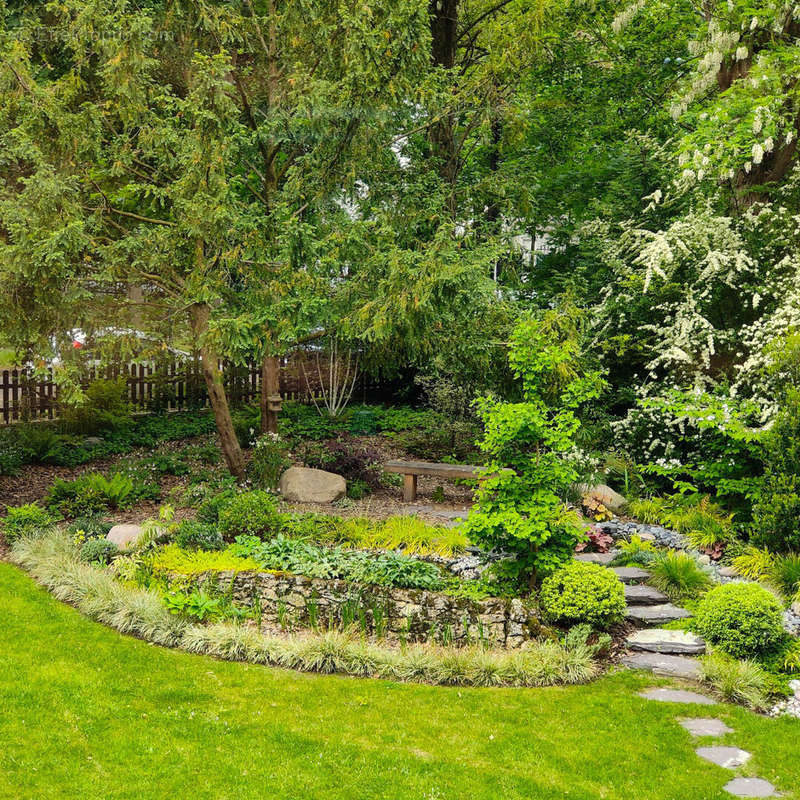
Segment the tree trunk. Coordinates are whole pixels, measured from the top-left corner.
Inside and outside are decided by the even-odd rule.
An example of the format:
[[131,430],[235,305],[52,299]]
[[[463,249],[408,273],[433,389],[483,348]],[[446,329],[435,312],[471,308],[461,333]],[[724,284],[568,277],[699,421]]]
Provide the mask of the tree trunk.
[[267,356],[262,360],[261,373],[261,391],[260,398],[261,420],[261,433],[278,433],[278,412],[269,410],[269,397],[280,395],[279,376],[279,361],[277,357]]
[[[431,60],[434,67],[452,69],[455,65],[457,50],[458,0],[430,0],[429,5],[430,26],[432,39]],[[433,156],[439,175],[449,186],[448,206],[451,213],[455,214],[455,187],[459,170],[459,159],[456,151],[455,128],[455,114],[449,110],[430,126],[429,135]]]
[[196,303],[189,307],[189,315],[191,327],[199,347],[203,375],[215,419],[224,458],[231,474],[239,480],[243,480],[245,476],[243,455],[235,433],[228,403],[222,383],[222,377],[218,366],[220,357],[206,339],[210,314],[210,309],[207,303]]

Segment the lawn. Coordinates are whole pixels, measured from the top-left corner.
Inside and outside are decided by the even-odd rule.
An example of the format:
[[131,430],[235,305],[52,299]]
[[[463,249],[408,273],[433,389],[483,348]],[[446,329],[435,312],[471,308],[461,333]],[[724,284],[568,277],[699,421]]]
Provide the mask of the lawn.
[[[211,659],[163,649],[115,633],[54,600],[16,568],[0,563],[0,742],[0,798],[298,798],[400,798],[438,800],[469,797],[478,800],[589,798],[665,800],[711,800],[730,797],[721,790],[731,773],[698,760],[690,738],[674,719],[695,713],[688,707],[663,705],[639,699],[636,690],[654,681],[629,673],[616,673],[587,686],[523,690],[453,689],[304,674]],[[754,753],[749,772],[772,780],[791,797],[800,784],[800,722],[769,720],[728,705],[710,709],[737,731],[727,740]]]

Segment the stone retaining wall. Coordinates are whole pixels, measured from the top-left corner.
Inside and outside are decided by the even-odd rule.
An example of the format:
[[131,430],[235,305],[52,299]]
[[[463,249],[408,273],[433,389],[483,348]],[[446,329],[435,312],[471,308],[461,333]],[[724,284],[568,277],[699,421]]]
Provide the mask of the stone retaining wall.
[[490,598],[479,601],[453,597],[440,592],[352,584],[341,580],[315,579],[292,574],[244,571],[203,573],[191,580],[196,586],[230,597],[238,606],[257,607],[260,613],[262,631],[293,630],[310,627],[328,628],[351,624],[369,634],[398,642],[433,641],[465,644],[472,641],[482,641],[492,646],[516,648],[539,633],[541,628],[535,603],[515,599]]

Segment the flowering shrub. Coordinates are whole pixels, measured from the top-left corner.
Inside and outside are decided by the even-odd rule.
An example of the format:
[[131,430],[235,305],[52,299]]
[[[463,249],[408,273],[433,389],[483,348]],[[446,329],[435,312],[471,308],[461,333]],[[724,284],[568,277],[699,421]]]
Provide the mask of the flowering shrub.
[[268,433],[258,438],[253,449],[251,461],[248,465],[248,475],[256,487],[273,490],[277,487],[280,477],[284,470],[291,466],[287,453],[287,448],[277,434]]

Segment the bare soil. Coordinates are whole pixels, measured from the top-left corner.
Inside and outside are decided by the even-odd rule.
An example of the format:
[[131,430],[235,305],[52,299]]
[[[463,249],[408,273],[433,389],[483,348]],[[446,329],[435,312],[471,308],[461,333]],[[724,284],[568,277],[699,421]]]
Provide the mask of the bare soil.
[[[413,514],[429,521],[441,523],[457,512],[467,513],[472,504],[472,488],[449,480],[420,475],[416,503],[404,503],[402,497],[402,485],[383,487],[358,500],[346,499],[335,504],[289,504],[291,510],[310,511],[346,517],[366,517],[381,519],[394,515]],[[72,480],[87,472],[109,472],[121,460],[149,455],[151,451],[141,449],[127,454],[90,462],[76,467],[65,467],[45,465],[25,465],[17,476],[0,476],[0,516],[7,506],[14,506],[43,499],[55,479]],[[163,500],[156,502],[144,502],[124,511],[110,512],[107,517],[117,523],[137,522],[157,515]],[[354,437],[356,442],[373,447],[379,451],[384,461],[395,459],[418,460],[401,449],[385,437],[377,436]],[[173,488],[187,485],[189,476],[165,475],[160,480],[162,498],[166,497]],[[166,450],[178,451],[188,445],[204,441],[206,437],[167,442],[157,449],[162,452]],[[176,519],[192,517],[195,511],[190,508],[176,508]],[[444,501],[434,502],[433,498],[435,494]]]

